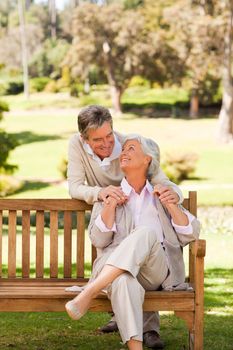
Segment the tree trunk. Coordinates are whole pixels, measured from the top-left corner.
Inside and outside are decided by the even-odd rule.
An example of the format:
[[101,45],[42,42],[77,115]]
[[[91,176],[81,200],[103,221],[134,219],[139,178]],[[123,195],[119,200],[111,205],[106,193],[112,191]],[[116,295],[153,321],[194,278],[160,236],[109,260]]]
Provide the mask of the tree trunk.
[[105,62],[107,67],[107,77],[110,88],[111,95],[113,108],[117,114],[121,114],[122,113],[121,102],[121,98],[123,90],[124,89],[120,88],[114,73],[113,61],[111,58],[111,48],[108,42],[106,40],[103,44],[103,49]]
[[54,39],[56,39],[56,5],[55,0],[49,0],[49,7],[50,19],[51,33],[51,37]]
[[190,106],[190,110],[189,114],[190,118],[195,119],[198,117],[199,109],[199,97],[197,91],[198,93],[197,89],[193,89],[191,97]]
[[29,83],[28,64],[28,59],[27,44],[26,39],[25,20],[25,16],[23,0],[18,0],[18,8],[20,27],[21,45],[22,59],[23,71],[24,91],[25,96],[28,100],[29,96]]
[[222,107],[219,115],[218,138],[220,142],[227,143],[233,140],[233,90],[231,69],[232,55],[232,48],[233,16],[233,6],[231,6],[229,10],[229,17],[227,30],[226,30],[224,39],[225,47],[223,63],[223,76],[222,80],[223,90]]
[[117,114],[121,114],[122,113],[121,100],[122,93],[121,89],[114,85],[110,86],[110,87],[112,102],[112,104],[114,109]]

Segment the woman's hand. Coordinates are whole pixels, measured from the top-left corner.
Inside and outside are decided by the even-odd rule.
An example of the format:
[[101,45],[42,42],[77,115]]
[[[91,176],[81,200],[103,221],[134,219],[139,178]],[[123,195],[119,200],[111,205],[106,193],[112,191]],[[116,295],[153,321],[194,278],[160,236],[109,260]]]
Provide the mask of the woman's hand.
[[158,196],[161,202],[166,208],[170,214],[172,218],[174,223],[181,226],[187,226],[189,222],[187,215],[179,208],[178,204],[179,198],[177,194],[170,188],[166,186],[160,185],[155,185],[153,193]]
[[177,193],[171,188],[170,187],[159,184],[155,186],[154,185],[154,189],[153,193],[158,196],[162,204],[166,206],[170,204],[175,204],[177,205],[179,201],[179,197]]
[[124,198],[124,194],[121,188],[122,187],[116,186],[111,185],[101,189],[98,195],[98,199],[105,202],[108,202],[108,198],[111,197],[115,198],[117,200],[123,199]]

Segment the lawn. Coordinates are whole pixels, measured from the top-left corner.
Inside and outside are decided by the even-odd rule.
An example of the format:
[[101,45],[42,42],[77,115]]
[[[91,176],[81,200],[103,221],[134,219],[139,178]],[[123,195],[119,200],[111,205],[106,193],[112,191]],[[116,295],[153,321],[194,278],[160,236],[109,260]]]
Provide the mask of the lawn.
[[[101,334],[97,329],[110,319],[110,315],[106,313],[89,313],[77,322],[71,321],[65,313],[1,313],[0,324],[1,329],[0,344],[0,349],[5,350],[12,348],[18,350],[68,350],[72,349],[87,350],[91,349],[96,350],[114,350],[127,349],[121,343],[120,337],[118,333],[107,335]],[[231,260],[231,251],[226,249],[232,242],[232,233],[224,236],[218,232],[214,235],[207,232],[202,237],[208,240],[205,276],[205,315],[204,338],[204,346],[205,350],[232,350],[233,334],[232,328],[233,320],[233,301],[232,297],[233,289],[233,272]],[[176,350],[187,349],[188,340],[186,327],[183,321],[175,317],[172,313],[161,312],[161,336],[165,341],[167,350]]]
[[[9,132],[17,135],[20,145],[12,153],[11,158],[12,162],[18,164],[20,170],[14,175],[33,181],[25,186],[23,190],[13,197],[68,197],[67,188],[64,183],[55,184],[51,182],[60,178],[58,167],[62,159],[66,157],[69,137],[78,130],[76,122],[78,108],[69,108],[67,95],[61,94],[47,94],[40,96],[40,99],[51,103],[51,107],[39,108],[38,94],[30,98],[30,102],[34,109],[25,110],[16,108],[18,104],[26,103],[22,96],[8,97],[8,101],[12,103],[11,112],[5,115],[5,120],[0,124]],[[196,120],[165,118],[156,118],[138,117],[133,113],[121,115],[123,117],[114,117],[114,126],[116,130],[126,133],[135,132],[153,138],[159,144],[161,151],[161,159],[167,153],[175,153],[193,152],[198,155],[198,161],[196,171],[192,179],[183,181],[181,187],[186,195],[188,189],[198,190],[198,205],[231,205],[233,201],[233,172],[229,170],[233,169],[233,145],[219,145],[216,140],[217,118],[204,118]],[[67,108],[59,108],[61,103]],[[170,95],[170,100],[173,101],[174,96]],[[71,98],[71,107],[73,103]]]
[[[233,202],[233,145],[219,145],[216,141],[217,118],[204,118],[196,120],[165,118],[149,118],[131,113],[126,113],[119,117],[114,117],[114,128],[124,133],[136,132],[154,139],[161,147],[161,158],[167,152],[196,152],[199,157],[196,171],[192,179],[183,181],[181,187],[185,194],[190,189],[198,190],[198,215],[202,223],[202,238],[207,239],[207,253],[205,261],[205,350],[232,350],[233,338],[233,298],[232,242],[233,222],[232,206]],[[65,94],[35,94],[26,102],[22,96],[6,97],[11,107],[11,112],[5,115],[5,119],[1,124],[8,132],[16,134],[20,144],[11,154],[11,161],[19,166],[16,176],[27,180],[23,189],[11,197],[18,198],[49,198],[68,197],[67,184],[61,180],[58,166],[62,158],[66,156],[69,137],[77,130],[76,119],[77,113],[84,100],[71,99]],[[105,313],[89,313],[79,322],[72,322],[65,313],[2,313],[0,320],[1,333],[0,340],[0,350],[12,348],[18,350],[65,350],[72,349],[87,350],[91,349],[104,350],[125,349],[118,334],[102,335],[97,329],[111,317]],[[187,333],[184,323],[169,313],[161,313],[161,334],[166,343],[166,350],[187,349]],[[166,104],[174,104],[175,96],[167,91],[151,91],[150,97],[132,89],[124,95],[124,104],[135,104],[134,94],[138,94],[136,100],[139,105],[155,102]],[[100,101],[101,94],[97,91],[89,99],[91,104]],[[17,235],[18,256],[20,256],[21,236]],[[184,101],[188,97],[180,90],[178,99]],[[49,250],[49,236],[45,234],[45,247]],[[87,261],[90,261],[90,249],[87,245],[86,250]],[[3,244],[7,247],[7,235],[3,235]],[[35,246],[35,236],[32,231],[31,243]],[[7,248],[3,255],[3,265],[7,258]],[[34,255],[32,251],[32,269]],[[44,265],[49,266],[48,259]],[[20,260],[16,261],[20,268]],[[63,239],[61,234],[59,240]]]

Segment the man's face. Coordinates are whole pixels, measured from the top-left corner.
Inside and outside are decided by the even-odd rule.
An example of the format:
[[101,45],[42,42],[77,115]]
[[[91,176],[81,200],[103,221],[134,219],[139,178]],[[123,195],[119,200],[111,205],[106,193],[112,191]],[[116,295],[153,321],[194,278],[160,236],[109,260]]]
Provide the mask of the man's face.
[[113,150],[115,141],[114,138],[113,131],[110,123],[108,122],[104,122],[102,126],[96,129],[90,129],[88,132],[88,138],[84,140],[90,146],[93,151],[101,160],[111,155]]
[[131,170],[143,169],[146,171],[149,165],[151,158],[150,156],[144,154],[139,141],[134,139],[126,141],[126,142],[123,146],[122,151],[120,157],[120,165],[121,169],[125,172],[127,172]]

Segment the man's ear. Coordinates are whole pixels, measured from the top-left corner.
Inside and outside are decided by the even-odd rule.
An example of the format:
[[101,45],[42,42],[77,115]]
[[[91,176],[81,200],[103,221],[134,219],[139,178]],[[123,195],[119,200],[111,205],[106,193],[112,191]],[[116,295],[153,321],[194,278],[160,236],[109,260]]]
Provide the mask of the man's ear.
[[80,138],[81,138],[83,142],[87,142],[88,140],[81,134],[80,133]]

